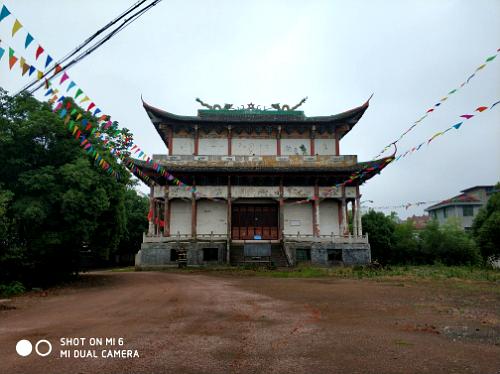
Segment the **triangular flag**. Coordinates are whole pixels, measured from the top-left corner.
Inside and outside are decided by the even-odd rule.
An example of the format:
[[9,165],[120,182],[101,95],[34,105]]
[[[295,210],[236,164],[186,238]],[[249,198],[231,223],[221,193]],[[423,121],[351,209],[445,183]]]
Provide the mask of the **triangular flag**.
[[435,110],[432,108],[430,109],[425,113],[429,113]]
[[14,36],[21,27],[22,29],[22,24],[16,19],[13,26],[12,31],[12,37],[14,37]]
[[475,111],[481,112],[489,108],[485,106],[481,106],[477,108],[476,109]]
[[454,128],[458,130],[463,123],[464,122],[459,122],[461,123],[458,123],[452,126]]
[[80,104],[84,102],[88,101],[91,99],[87,96],[85,96],[80,102]]
[[70,77],[68,75],[65,71],[62,76],[59,84],[61,84]]
[[481,70],[482,69],[487,65],[485,64],[483,64],[479,66],[476,70],[477,71]]
[[49,89],[48,89],[44,96],[47,96],[51,94],[52,92],[53,94],[53,89],[51,88]]
[[2,58],[5,51],[4,49],[0,47],[0,61],[1,59]]
[[94,113],[93,115],[95,116],[100,112],[102,111],[98,108],[97,108]]
[[458,89],[454,89],[447,94],[449,95],[455,93],[457,90]]
[[34,66],[30,66],[29,72],[29,76],[30,76],[35,72],[36,68]]
[[47,58],[45,64],[45,68],[47,68],[47,67],[53,60],[53,58],[49,55],[47,55]]
[[495,55],[488,57],[486,60],[486,62],[489,62],[496,58],[497,55]]
[[13,67],[16,63],[18,59],[18,58],[14,56],[14,51],[13,49],[9,47],[9,67],[11,71]]
[[75,99],[77,99],[79,95],[80,95],[84,92],[80,89],[78,89],[76,93]]
[[37,73],[37,79],[40,80],[43,76],[44,75],[42,71],[38,70]]
[[439,136],[443,134],[443,132],[439,132],[437,133],[430,138],[427,143],[429,144],[432,140]]
[[25,44],[25,49],[29,46],[34,39],[32,35],[29,32],[26,37]]
[[23,76],[27,73],[31,66],[25,62],[24,61],[24,65],[22,65],[22,76]]
[[439,101],[444,101],[448,99],[448,97],[444,97]]
[[468,78],[466,81],[466,83],[470,83],[469,82],[475,75],[475,73],[473,74],[469,77]]
[[474,115],[466,114],[462,115],[460,117],[468,119],[472,118]]
[[62,69],[60,65],[58,63],[55,67],[55,70],[54,75],[57,75],[60,71],[61,73]]
[[43,47],[40,45],[39,45],[36,51],[35,57],[36,59],[36,61],[39,57],[44,51]]
[[66,90],[66,92],[67,92],[72,89],[72,88],[76,86],[76,83],[73,81],[71,81]]
[[77,121],[83,116],[81,115],[83,114],[79,113],[76,118],[76,122]]
[[90,103],[87,109],[87,111],[90,111],[94,106],[95,108],[95,103],[91,102],[93,103]]
[[9,10],[7,9],[5,5],[4,4],[0,12],[0,22],[5,18],[11,14]]
[[21,69],[23,69],[25,64],[26,64],[26,61],[24,57],[21,57],[19,61],[19,66],[20,64]]

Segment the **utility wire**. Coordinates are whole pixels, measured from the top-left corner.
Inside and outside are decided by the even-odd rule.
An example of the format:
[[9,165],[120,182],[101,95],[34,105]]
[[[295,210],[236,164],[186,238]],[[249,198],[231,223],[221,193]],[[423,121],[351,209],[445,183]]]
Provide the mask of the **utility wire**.
[[[142,6],[147,0],[140,0],[123,12],[113,20],[88,38],[71,52],[67,54],[64,58],[55,63],[53,67],[46,72],[41,79],[45,78],[54,71],[56,66],[61,66],[61,71],[54,74],[48,80],[55,78],[59,73],[66,70],[82,60],[108,41],[114,36],[134,22],[142,15],[163,0],[155,0],[143,8],[134,13],[127,18],[125,17]],[[32,94],[42,87],[46,83],[35,80],[24,87],[18,94],[22,92],[27,91]],[[84,47],[88,45],[100,35],[116,24],[123,19],[123,23],[119,25],[93,44],[87,49],[79,54],[78,54]],[[75,55],[78,55],[70,62],[63,64]]]

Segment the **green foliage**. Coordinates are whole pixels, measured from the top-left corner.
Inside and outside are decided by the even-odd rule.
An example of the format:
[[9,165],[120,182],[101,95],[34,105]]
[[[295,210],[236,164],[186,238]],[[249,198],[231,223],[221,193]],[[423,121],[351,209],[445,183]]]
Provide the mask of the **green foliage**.
[[436,221],[430,221],[420,235],[422,251],[428,262],[440,262],[449,265],[457,265],[464,264],[475,265],[481,262],[480,254],[474,241],[463,231],[459,227],[456,223],[450,222],[440,227]]
[[364,232],[369,234],[369,240],[371,248],[372,259],[379,261],[382,263],[390,263],[392,260],[391,255],[395,225],[394,220],[389,216],[384,215],[382,212],[378,212],[371,210],[362,216],[362,224]]
[[[51,111],[49,106],[27,95],[22,95],[12,98],[0,89],[0,200],[0,284],[7,284],[12,281],[19,281],[28,286],[44,286],[61,280],[79,272],[83,252],[91,253],[94,259],[105,261],[124,248],[135,252],[138,248],[137,237],[142,235],[146,222],[146,208],[128,203],[140,199],[132,189],[128,171],[109,153],[100,139],[84,131],[94,147],[122,177],[118,180],[96,166],[94,157],[83,150],[67,129],[64,121]],[[125,149],[124,139],[116,133],[116,124],[107,130],[111,141],[118,149]],[[82,117],[97,122],[88,112],[81,111]],[[126,137],[131,138],[126,129]]]
[[387,216],[380,212],[376,212],[372,210],[363,216],[363,230],[368,233],[372,252],[372,258],[383,264],[428,264],[441,263],[447,265],[473,265],[481,263],[481,257],[474,240],[468,234],[461,230],[457,224],[451,221],[440,227],[436,221],[429,222],[424,230],[417,233],[411,222],[396,224],[394,214]]
[[17,295],[22,293],[25,292],[25,288],[22,283],[21,283],[17,281],[13,281],[6,285],[0,284],[0,296],[3,297],[9,297]]
[[500,257],[500,182],[495,187],[496,191],[490,198],[485,208],[482,208],[474,220],[472,229],[473,235],[480,249],[482,256],[486,259],[491,256]]

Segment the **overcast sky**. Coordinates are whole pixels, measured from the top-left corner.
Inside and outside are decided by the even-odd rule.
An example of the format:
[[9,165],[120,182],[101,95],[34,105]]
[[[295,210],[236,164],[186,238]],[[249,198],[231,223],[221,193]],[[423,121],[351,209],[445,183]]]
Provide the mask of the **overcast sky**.
[[[293,105],[306,95],[310,98],[302,108],[308,116],[335,114],[360,105],[374,92],[369,108],[355,127],[341,142],[341,154],[357,154],[360,161],[371,159],[385,145],[396,138],[452,89],[457,88],[480,65],[500,47],[500,0],[342,1],[217,1],[163,0],[162,2],[92,55],[70,70],[69,75],[102,110],[134,133],[137,144],[150,154],[166,152],[166,148],[143,110],[140,99],[141,95],[151,104],[177,114],[194,115],[199,106],[194,99],[200,96],[205,102],[244,104],[251,102],[267,106],[277,102]],[[448,198],[471,186],[496,183],[500,178],[500,104],[493,111],[486,111],[466,122],[460,130],[447,133],[419,151],[391,165],[362,186],[363,200],[372,200],[378,206]],[[10,16],[0,23],[0,36],[4,46],[10,45],[22,52],[27,30],[35,37],[35,41],[24,54],[29,62],[34,62],[35,43],[39,43],[55,58],[61,57],[136,1],[128,0],[7,0],[3,2],[25,27],[12,39],[10,34],[14,18]],[[437,132],[458,122],[460,116],[482,105],[488,106],[500,99],[500,55],[400,142],[400,151],[417,145]],[[5,55],[0,65],[0,85],[11,91],[21,88],[29,79],[9,72]],[[397,211],[402,217],[423,212],[423,207]]]

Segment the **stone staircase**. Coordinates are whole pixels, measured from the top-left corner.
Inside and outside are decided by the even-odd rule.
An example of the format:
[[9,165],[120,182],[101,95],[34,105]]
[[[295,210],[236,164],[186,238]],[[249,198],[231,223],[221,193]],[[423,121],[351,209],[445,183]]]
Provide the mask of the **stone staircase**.
[[[271,247],[271,263],[278,267],[288,267],[289,265],[285,256],[284,250],[281,245],[277,244],[273,244]],[[230,261],[231,265],[240,266],[246,265],[245,264],[243,252],[243,246],[232,246],[230,250]],[[257,264],[261,263],[264,267],[267,263],[267,257],[262,259],[262,262],[257,261],[253,262],[247,262],[247,264],[254,263],[252,264]]]

